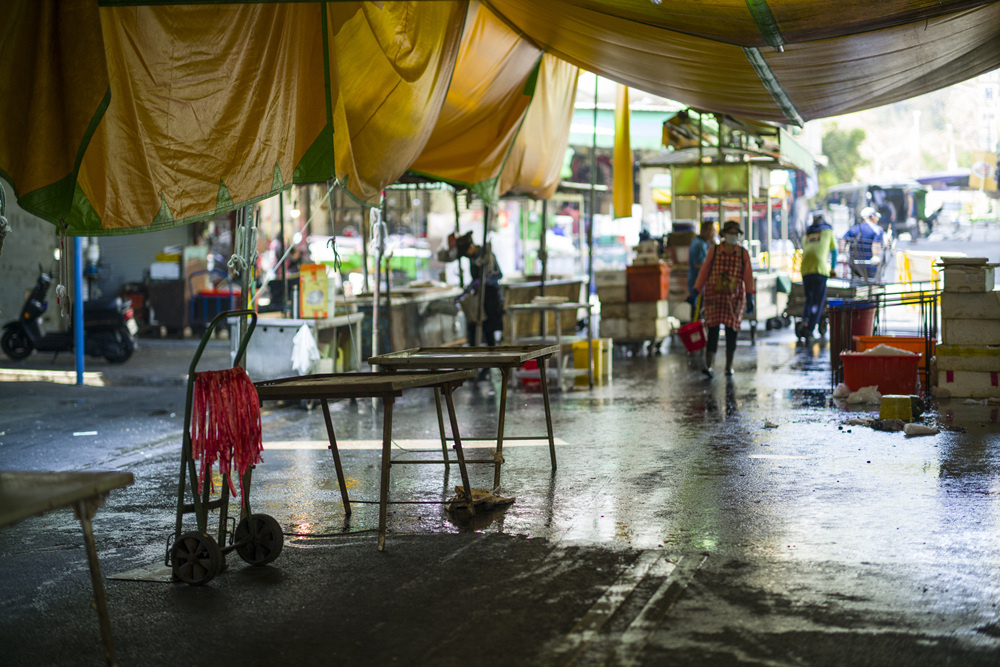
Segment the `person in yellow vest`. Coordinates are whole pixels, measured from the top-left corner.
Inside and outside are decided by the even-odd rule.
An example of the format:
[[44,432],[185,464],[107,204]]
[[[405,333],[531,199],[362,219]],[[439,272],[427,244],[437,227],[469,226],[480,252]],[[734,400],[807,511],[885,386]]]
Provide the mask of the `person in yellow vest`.
[[835,277],[835,270],[837,259],[837,242],[831,226],[821,212],[813,215],[813,220],[806,232],[802,249],[801,271],[805,296],[805,302],[801,320],[796,327],[796,333],[798,338],[808,341],[819,322],[825,306],[828,277]]

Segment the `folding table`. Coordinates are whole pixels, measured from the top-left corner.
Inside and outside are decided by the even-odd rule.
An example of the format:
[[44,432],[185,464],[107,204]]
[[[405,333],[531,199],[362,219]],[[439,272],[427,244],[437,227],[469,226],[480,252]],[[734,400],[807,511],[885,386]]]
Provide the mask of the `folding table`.
[[[385,542],[390,464],[427,463],[429,461],[390,461],[393,404],[404,390],[419,388],[434,388],[436,392],[443,392],[445,396],[454,438],[454,447],[460,468],[463,485],[467,498],[471,499],[472,495],[459,433],[452,392],[466,380],[474,376],[475,370],[455,370],[447,372],[402,372],[321,374],[264,381],[256,383],[259,400],[317,400],[321,402],[346,515],[352,513],[329,406],[329,400],[352,398],[382,398],[384,407],[379,504],[379,517],[378,550],[384,550]],[[475,512],[470,502],[470,513]]]

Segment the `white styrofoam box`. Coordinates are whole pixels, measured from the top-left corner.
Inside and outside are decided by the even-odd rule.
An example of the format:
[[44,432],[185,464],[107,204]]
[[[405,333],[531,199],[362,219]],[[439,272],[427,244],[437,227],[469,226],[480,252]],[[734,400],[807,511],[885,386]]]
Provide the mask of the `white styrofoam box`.
[[602,304],[611,303],[626,303],[628,294],[627,289],[627,284],[613,285],[597,286],[597,292],[598,298]]
[[631,302],[627,304],[627,316],[630,321],[637,320],[649,320],[665,318],[669,315],[669,300],[656,300],[658,301],[638,302]]
[[1000,397],[1000,371],[962,371],[938,370],[938,389],[946,391],[948,396],[955,397],[984,398]]
[[944,292],[941,296],[941,316],[945,319],[987,319],[1000,320],[1000,291],[992,291],[988,292],[972,292],[968,293]]
[[153,261],[150,266],[150,278],[156,280],[173,280],[180,279],[180,262],[159,262]]
[[984,264],[945,264],[942,273],[944,280],[943,292],[986,292],[993,291],[995,287],[995,270],[996,264]]
[[665,317],[660,318],[641,320],[628,320],[628,337],[632,339],[660,339],[664,338],[670,334],[670,327],[669,320]]
[[600,321],[599,332],[601,338],[621,339],[628,338],[628,320],[619,318],[608,318],[602,317]]
[[670,246],[669,250],[672,261],[675,264],[687,264],[689,261],[689,246]]
[[601,308],[601,318],[622,319],[627,319],[628,312],[627,303],[621,302],[615,302],[603,303],[602,301]]
[[598,289],[603,286],[623,286],[627,285],[627,274],[625,270],[601,270],[594,272],[595,278],[595,285]]
[[959,319],[943,319],[942,334],[942,341],[944,345],[970,346],[979,346],[1000,345],[1000,320],[957,318]]
[[632,262],[633,265],[644,265],[659,264],[659,256],[656,254],[637,254],[634,258]]
[[670,303],[670,310],[669,312],[670,316],[675,318],[682,322],[687,322],[691,321],[692,309],[691,305],[683,300],[679,302]]
[[936,352],[936,361],[938,370],[985,371],[1000,371],[1000,346],[970,346],[938,345]]
[[633,248],[636,253],[643,254],[651,253],[652,254],[659,254],[659,242],[650,240],[651,241],[641,241]]

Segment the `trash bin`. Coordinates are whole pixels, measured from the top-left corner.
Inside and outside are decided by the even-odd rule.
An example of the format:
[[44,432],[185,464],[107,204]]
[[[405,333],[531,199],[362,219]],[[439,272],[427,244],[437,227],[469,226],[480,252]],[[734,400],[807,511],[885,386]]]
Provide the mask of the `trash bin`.
[[854,336],[873,336],[875,315],[877,310],[877,302],[871,301],[829,300],[827,304],[827,314],[829,325],[831,365],[835,381],[840,381],[842,377],[842,366],[840,353],[844,351],[851,351],[851,347]]

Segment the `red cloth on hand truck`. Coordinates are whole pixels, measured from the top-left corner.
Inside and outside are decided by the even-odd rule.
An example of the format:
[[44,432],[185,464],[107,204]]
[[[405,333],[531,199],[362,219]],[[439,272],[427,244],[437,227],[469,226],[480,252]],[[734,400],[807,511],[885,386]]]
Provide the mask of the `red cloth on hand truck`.
[[[202,489],[207,473],[218,460],[221,477],[235,496],[235,490],[230,475],[234,461],[240,478],[241,494],[243,476],[250,467],[262,461],[262,433],[259,398],[252,382],[242,367],[237,366],[225,370],[196,373],[192,407],[191,454],[193,459],[200,459],[199,493]],[[210,490],[215,488],[209,473]]]

